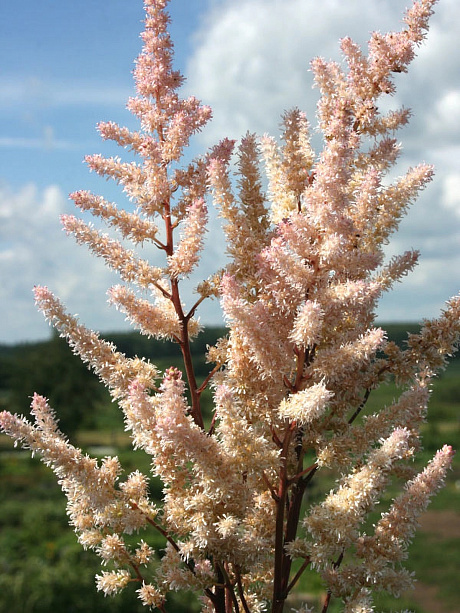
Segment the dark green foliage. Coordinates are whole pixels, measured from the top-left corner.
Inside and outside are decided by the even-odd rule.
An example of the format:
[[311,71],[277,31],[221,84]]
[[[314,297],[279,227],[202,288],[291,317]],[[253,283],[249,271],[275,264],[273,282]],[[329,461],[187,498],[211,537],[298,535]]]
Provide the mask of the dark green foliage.
[[[72,437],[76,430],[89,429],[103,425],[110,427],[118,427],[122,424],[121,416],[117,414],[106,390],[93,373],[72,352],[65,341],[56,334],[49,341],[19,345],[14,347],[0,346],[0,407],[15,413],[28,415],[32,396],[34,392],[46,397],[58,416],[61,430]],[[139,356],[150,360],[163,370],[171,366],[182,367],[180,348],[175,343],[153,340],[133,332],[129,333],[108,334],[104,337],[115,344],[118,350],[130,357]],[[192,344],[192,351],[197,379],[201,381],[205,378],[214,365],[205,362],[206,346],[214,344],[218,338],[225,334],[225,328],[210,328],[203,331]],[[209,416],[211,409],[211,399],[208,393],[203,395],[204,413]]]
[[[139,586],[135,583],[115,598],[104,598],[103,594],[96,591],[94,575],[101,572],[100,559],[92,552],[83,550],[68,525],[65,510],[65,498],[52,473],[36,459],[32,459],[24,452],[17,451],[13,453],[3,450],[0,455],[0,613],[109,613],[145,613],[145,608],[138,599],[135,591]],[[179,613],[192,613],[199,610],[195,603],[191,603],[188,596],[175,594],[169,610]],[[119,455],[128,472],[138,465],[138,453],[127,451]],[[145,536],[153,547],[164,548],[162,537],[154,533]],[[159,496],[159,482],[152,482],[152,494]],[[148,461],[143,460],[145,465],[139,468],[148,470]]]
[[26,415],[29,413],[30,402],[34,392],[46,397],[59,414],[60,428],[70,436],[79,428],[93,427],[92,417],[99,403],[108,403],[109,397],[104,388],[78,357],[72,353],[65,340],[55,334],[50,341],[20,346],[2,358],[2,365],[3,374],[0,378],[0,382],[3,386],[4,403],[8,410]]
[[415,323],[390,323],[386,324],[384,323],[379,325],[387,332],[388,339],[394,342],[402,348],[406,347],[405,343],[409,334],[419,334],[422,325]]

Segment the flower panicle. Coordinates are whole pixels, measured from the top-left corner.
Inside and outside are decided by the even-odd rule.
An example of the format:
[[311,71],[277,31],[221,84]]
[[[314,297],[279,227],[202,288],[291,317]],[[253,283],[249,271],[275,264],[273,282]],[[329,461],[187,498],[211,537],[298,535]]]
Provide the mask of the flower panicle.
[[[97,125],[101,138],[128,150],[133,160],[95,154],[85,157],[90,170],[120,186],[129,201],[126,209],[84,189],[70,194],[78,208],[109,227],[107,233],[72,215],[62,216],[63,229],[105,262],[123,280],[108,291],[109,301],[145,336],[175,343],[183,365],[160,369],[144,359],[129,357],[79,322],[46,287],[35,287],[35,303],[79,357],[93,369],[121,407],[133,446],[151,457],[151,476],[133,469],[126,477],[118,457],[92,458],[71,444],[59,430],[57,418],[46,399],[34,394],[31,420],[1,411],[0,428],[17,443],[39,455],[55,472],[68,500],[67,511],[80,543],[100,555],[104,569],[96,578],[96,587],[109,597],[134,584],[142,605],[166,612],[168,592],[184,589],[202,593],[202,611],[284,612],[288,596],[306,568],[319,572],[329,589],[321,611],[326,612],[332,599],[342,599],[345,613],[373,612],[372,592],[380,589],[396,595],[411,585],[413,577],[402,566],[419,517],[443,483],[455,452],[446,444],[416,477],[408,462],[420,448],[420,425],[425,421],[432,378],[457,348],[460,335],[460,297],[452,298],[439,318],[425,321],[419,333],[409,335],[405,346],[398,347],[375,322],[379,297],[414,268],[420,255],[414,249],[385,261],[385,246],[411,204],[432,179],[433,167],[421,163],[394,180],[390,175],[401,149],[394,132],[406,124],[411,114],[405,107],[381,114],[380,98],[395,91],[394,74],[406,71],[424,35],[436,0],[414,0],[400,32],[373,33],[366,53],[348,36],[341,41],[342,64],[315,57],[311,65],[319,95],[316,119],[323,138],[318,151],[313,148],[307,116],[297,107],[283,114],[281,139],[247,133],[238,144],[226,138],[201,156],[189,160],[184,151],[211,118],[211,109],[194,97],[180,98],[183,75],[173,67],[174,49],[169,30],[168,0],[144,0],[145,27],[134,73],[136,92],[126,105],[141,125],[136,131],[107,120]],[[212,227],[207,196],[211,196],[223,223],[229,263],[199,284],[190,306],[183,291],[196,273]],[[219,296],[228,328],[224,337],[206,349],[207,364],[196,361],[191,342],[200,333],[199,312],[203,301]],[[394,475],[405,479],[406,485],[368,535],[363,528]],[[377,387],[393,379],[402,388],[398,398],[381,407],[367,402]],[[310,490],[329,469],[341,472],[337,485],[322,499],[311,501]],[[152,475],[162,480],[162,505],[154,504],[148,486]],[[164,554],[159,557],[151,544],[161,538]],[[307,613],[313,609],[304,603],[297,611]],[[203,410],[211,399],[212,411]]]

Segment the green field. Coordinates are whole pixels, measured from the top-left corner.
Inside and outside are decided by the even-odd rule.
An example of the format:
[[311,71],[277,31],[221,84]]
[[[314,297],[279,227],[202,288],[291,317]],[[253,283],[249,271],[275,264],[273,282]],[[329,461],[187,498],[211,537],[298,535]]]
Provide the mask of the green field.
[[[146,610],[135,597],[134,591],[127,590],[116,598],[105,598],[94,588],[94,574],[100,571],[99,559],[93,554],[82,550],[67,523],[65,512],[65,499],[51,471],[27,453],[14,448],[7,437],[0,436],[0,613],[82,613],[107,611],[133,613]],[[27,414],[30,395],[35,391],[47,395],[61,417],[62,430],[70,432],[71,440],[95,455],[117,454],[127,472],[137,468],[148,474],[149,458],[141,451],[132,451],[128,437],[123,431],[122,418],[97,381],[68,350],[63,342],[55,336],[50,342],[16,347],[0,347],[0,407]],[[422,527],[411,546],[408,567],[415,572],[418,579],[416,590],[397,600],[382,596],[375,609],[386,613],[408,609],[417,613],[460,613],[460,593],[457,576],[460,562],[460,466],[457,460],[445,488],[433,501],[421,523]],[[460,360],[456,359],[436,381],[430,406],[428,423],[423,426],[423,451],[417,460],[422,467],[445,442],[460,449]],[[162,369],[177,361],[177,353],[163,346],[132,335],[112,335],[118,346],[128,354],[148,355]],[[304,576],[298,587],[299,597],[314,601],[321,598],[322,585],[314,574]],[[398,393],[394,387],[388,384],[371,395],[368,409],[373,410],[391,401]],[[199,606],[182,594],[167,609],[176,613],[199,611]],[[208,330],[195,345],[197,355],[223,331]],[[156,534],[150,534],[144,539],[161,549],[164,545]],[[390,336],[400,340],[403,326],[388,327]],[[197,374],[204,377],[206,370],[204,361],[196,360]],[[160,496],[160,483],[151,481],[151,491],[154,496]],[[382,510],[391,500],[391,491],[381,505]],[[341,609],[333,605],[327,610],[336,613]],[[327,490],[333,485],[331,481],[321,485]]]

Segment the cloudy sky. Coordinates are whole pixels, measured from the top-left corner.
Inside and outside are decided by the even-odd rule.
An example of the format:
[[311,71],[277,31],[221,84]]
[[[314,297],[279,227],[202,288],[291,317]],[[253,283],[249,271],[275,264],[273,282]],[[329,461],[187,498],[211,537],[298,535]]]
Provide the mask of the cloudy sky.
[[[86,153],[119,154],[99,139],[94,127],[99,120],[113,120],[131,127],[137,126],[125,109],[126,98],[133,94],[132,67],[141,47],[139,36],[143,14],[141,0],[40,0],[25,0],[3,6],[0,34],[0,344],[46,338],[50,331],[32,303],[33,284],[47,284],[90,327],[104,331],[124,328],[123,316],[106,306],[106,289],[118,280],[61,231],[58,217],[61,212],[74,212],[66,194],[77,189],[88,189],[116,201],[118,189],[89,172],[81,161]],[[281,112],[295,105],[305,110],[313,126],[317,93],[313,88],[309,62],[315,55],[338,59],[338,38],[349,35],[364,45],[372,30],[398,29],[407,0],[171,0],[172,30],[176,51],[176,64],[187,78],[184,95],[192,93],[214,108],[214,121],[192,146],[197,153],[226,135],[237,139],[247,131],[277,133]],[[398,77],[398,92],[390,104],[411,107],[414,115],[410,126],[399,134],[405,150],[397,168],[400,175],[409,166],[425,160],[436,165],[436,178],[411,211],[389,248],[389,255],[415,247],[423,253],[418,270],[381,302],[380,320],[410,321],[437,315],[445,300],[458,291],[460,263],[460,53],[458,38],[459,0],[440,0],[426,41],[408,75]],[[224,261],[218,231],[212,228],[208,242],[208,255],[201,272],[207,274]],[[213,303],[201,315],[203,323],[220,323],[219,306]]]

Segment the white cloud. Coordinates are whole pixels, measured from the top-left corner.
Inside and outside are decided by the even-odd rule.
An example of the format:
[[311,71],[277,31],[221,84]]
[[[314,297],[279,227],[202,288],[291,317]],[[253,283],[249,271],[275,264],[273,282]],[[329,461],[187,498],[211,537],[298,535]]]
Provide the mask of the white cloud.
[[430,136],[438,142],[442,141],[445,145],[447,142],[458,143],[460,136],[460,88],[445,91],[440,93],[439,97],[434,103],[426,117],[426,127],[430,132]]
[[[403,0],[321,0],[224,0],[214,5],[214,9],[205,19],[195,38],[195,52],[187,65],[188,90],[212,106],[215,115],[212,126],[203,133],[203,140],[208,146],[225,136],[239,139],[246,131],[278,133],[279,119],[284,110],[295,105],[305,110],[313,126],[318,91],[312,89],[312,77],[308,62],[317,55],[336,60],[340,59],[338,40],[347,34],[364,47],[371,31],[399,29],[407,2]],[[397,75],[398,94],[388,101],[393,108],[402,105],[412,109],[414,116],[409,126],[400,132],[404,151],[395,174],[401,174],[410,166],[425,160],[436,164],[436,179],[412,209],[391,246],[388,253],[399,253],[411,247],[422,251],[421,264],[397,291],[383,300],[380,315],[387,319],[410,319],[436,315],[445,300],[458,290],[458,283],[460,228],[455,211],[459,208],[458,193],[458,139],[460,104],[460,77],[458,47],[458,24],[460,20],[460,4],[455,0],[443,0],[436,7],[428,36],[407,74]]]
[[444,177],[443,188],[443,202],[448,208],[453,210],[458,217],[460,217],[460,169],[458,174],[449,174]]
[[[202,99],[214,109],[213,124],[204,131],[202,139],[208,146],[225,136],[239,138],[248,130],[261,134],[265,132],[277,133],[280,117],[286,109],[298,106],[305,111],[314,127],[318,91],[311,88],[314,80],[308,66],[312,58],[319,55],[329,59],[340,60],[339,38],[349,35],[366,49],[366,43],[372,30],[400,29],[406,4],[405,0],[348,0],[344,2],[337,0],[222,0],[205,16],[201,27],[195,36],[195,50],[187,66],[187,90]],[[418,56],[409,68],[409,74],[396,75],[398,91],[395,97],[382,102],[393,107],[403,105],[412,109],[414,114],[410,126],[400,133],[406,150],[425,150],[436,141],[458,139],[460,104],[460,79],[457,25],[460,21],[460,4],[455,0],[445,0],[436,5],[427,39],[417,52]]]
[[[34,285],[46,285],[65,303],[70,313],[77,314],[82,322],[92,329],[104,332],[128,328],[123,315],[107,304],[106,292],[109,287],[120,282],[120,278],[104,266],[102,261],[89,253],[83,246],[76,245],[72,237],[67,237],[60,227],[59,216],[64,213],[78,213],[56,184],[40,190],[34,185],[30,184],[15,192],[6,185],[0,185],[0,281],[2,289],[2,299],[0,303],[0,344],[45,338],[49,333],[49,329],[42,316],[34,307],[32,291]],[[200,267],[199,273],[182,284],[182,292],[189,309],[197,298],[192,292],[197,283],[213,273],[224,264],[224,253],[220,248],[223,239],[213,220],[207,242],[207,258]],[[201,320],[208,324],[222,325],[219,304],[215,300],[206,302],[200,310]],[[158,249],[145,247],[139,255],[161,265]]]
[[88,254],[84,247],[78,246],[60,230],[59,215],[71,211],[72,207],[57,186],[52,185],[40,191],[33,185],[28,185],[16,192],[2,184],[0,191],[0,274],[2,289],[2,299],[0,303],[0,320],[2,324],[0,338],[0,343],[43,338],[49,334],[48,327],[41,314],[36,311],[33,301],[32,290],[34,285],[46,285],[67,304],[71,313],[79,313],[86,324],[97,329],[119,329],[123,324],[122,316],[106,305],[105,289],[117,281],[116,276],[109,272],[100,261]]
[[[280,116],[284,110],[296,105],[306,110],[313,124],[318,92],[312,90],[312,76],[308,69],[312,57],[320,55],[328,59],[340,59],[338,39],[348,35],[361,44],[365,44],[371,31],[400,28],[405,3],[398,0],[383,2],[376,0],[324,0],[320,2],[313,0],[228,0],[217,4],[207,16],[195,37],[195,53],[187,65],[188,89],[213,107],[215,116],[213,126],[205,138],[214,141],[226,134],[239,138],[248,128],[259,133],[276,131]],[[452,22],[443,37],[456,30]]]

